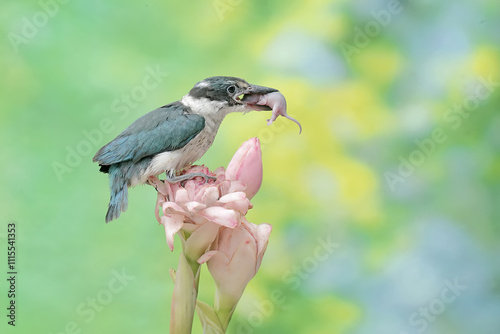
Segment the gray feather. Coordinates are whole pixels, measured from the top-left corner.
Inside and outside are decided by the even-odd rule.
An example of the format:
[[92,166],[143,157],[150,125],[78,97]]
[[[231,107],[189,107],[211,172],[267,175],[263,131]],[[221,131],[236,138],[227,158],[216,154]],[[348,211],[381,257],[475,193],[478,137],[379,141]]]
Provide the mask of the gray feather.
[[131,161],[127,161],[111,165],[109,169],[110,180],[110,200],[106,217],[106,223],[119,217],[122,212],[126,211],[128,204],[128,188],[130,185],[130,179],[136,175],[138,175],[140,171],[145,169],[150,162],[152,158],[148,157],[143,159],[137,164],[132,163]]
[[191,110],[178,101],[154,110],[138,119],[118,136],[112,141],[100,149],[93,158],[93,161],[97,161],[101,165],[110,165],[126,161],[131,161],[135,163],[145,157],[152,156],[163,152],[176,150],[183,147],[201,131],[205,126],[205,121],[204,117],[199,115],[190,113]]

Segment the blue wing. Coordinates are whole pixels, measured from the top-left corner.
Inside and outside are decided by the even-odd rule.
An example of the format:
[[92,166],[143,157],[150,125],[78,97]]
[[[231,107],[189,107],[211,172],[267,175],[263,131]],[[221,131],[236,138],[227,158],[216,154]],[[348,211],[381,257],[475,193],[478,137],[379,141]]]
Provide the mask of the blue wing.
[[200,132],[205,126],[205,120],[202,116],[190,113],[188,108],[178,101],[154,110],[144,115],[138,119],[113,140],[98,151],[94,157],[93,161],[105,166],[125,161],[131,161],[135,163],[145,157],[151,156],[163,152],[176,150],[182,148]]

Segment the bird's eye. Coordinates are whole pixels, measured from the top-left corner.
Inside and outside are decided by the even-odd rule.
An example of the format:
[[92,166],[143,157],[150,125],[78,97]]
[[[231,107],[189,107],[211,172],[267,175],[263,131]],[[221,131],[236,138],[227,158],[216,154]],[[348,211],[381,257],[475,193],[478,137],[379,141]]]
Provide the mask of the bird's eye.
[[231,94],[235,93],[236,89],[236,87],[232,85],[227,88],[227,92]]

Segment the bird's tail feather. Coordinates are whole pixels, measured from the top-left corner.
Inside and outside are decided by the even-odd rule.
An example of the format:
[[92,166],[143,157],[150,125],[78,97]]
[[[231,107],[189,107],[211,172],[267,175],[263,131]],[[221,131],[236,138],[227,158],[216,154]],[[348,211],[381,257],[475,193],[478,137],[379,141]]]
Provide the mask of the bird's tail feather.
[[119,217],[121,213],[126,211],[128,206],[128,193],[127,180],[122,174],[119,168],[112,168],[109,173],[110,177],[110,193],[111,193],[109,205],[105,220],[107,223]]

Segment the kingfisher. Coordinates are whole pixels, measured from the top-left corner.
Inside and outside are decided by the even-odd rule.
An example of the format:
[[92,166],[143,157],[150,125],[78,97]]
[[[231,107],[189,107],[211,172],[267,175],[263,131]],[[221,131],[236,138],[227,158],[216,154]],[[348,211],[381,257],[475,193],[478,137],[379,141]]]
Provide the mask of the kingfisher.
[[273,104],[280,106],[272,113],[275,120],[278,114],[291,119],[286,113],[286,104],[284,97],[277,89],[250,84],[241,78],[225,76],[215,76],[200,81],[180,100],[163,106],[148,113],[139,118],[110,142],[97,151],[92,161],[99,163],[101,173],[109,173],[110,191],[110,201],[105,221],[109,222],[117,218],[128,208],[128,187],[145,184],[149,177],[166,173],[166,181],[172,183],[185,181],[200,176],[207,181],[213,177],[200,173],[179,174],[185,169],[201,158],[213,143],[220,125],[227,114],[234,112],[240,112],[273,110]]

